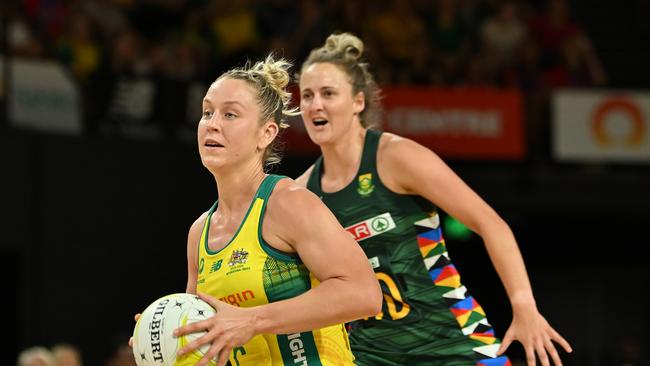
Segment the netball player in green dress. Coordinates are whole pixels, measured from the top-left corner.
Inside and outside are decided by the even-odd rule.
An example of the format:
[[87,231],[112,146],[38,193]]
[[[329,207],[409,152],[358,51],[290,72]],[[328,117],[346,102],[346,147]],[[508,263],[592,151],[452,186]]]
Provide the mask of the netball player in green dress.
[[[363,248],[383,289],[384,301],[382,311],[375,316],[351,323],[350,340],[357,363],[365,366],[412,365],[510,365],[504,352],[515,339],[523,344],[529,365],[534,365],[537,357],[543,365],[562,365],[554,341],[569,353],[571,348],[538,311],[523,261],[512,231],[500,216],[456,175],[434,152],[409,139],[368,128],[376,119],[378,88],[362,59],[364,44],[355,36],[346,33],[330,36],[321,48],[313,50],[302,66],[299,79],[303,123],[312,141],[320,146],[322,155],[297,181],[316,193]],[[482,237],[491,260],[507,292],[513,311],[512,323],[500,342],[477,301],[462,283],[446,249],[436,208],[440,208],[460,221]]]

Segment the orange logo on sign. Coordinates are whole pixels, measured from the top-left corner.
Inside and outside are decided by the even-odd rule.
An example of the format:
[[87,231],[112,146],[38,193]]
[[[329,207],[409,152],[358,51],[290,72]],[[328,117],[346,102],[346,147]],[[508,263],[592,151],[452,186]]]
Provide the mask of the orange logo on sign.
[[595,112],[592,122],[592,131],[598,143],[602,145],[611,145],[615,142],[609,132],[605,127],[605,122],[610,114],[616,112],[622,112],[626,114],[633,125],[633,129],[624,140],[627,145],[640,145],[645,131],[645,126],[643,114],[639,107],[635,104],[628,100],[620,98],[616,98],[607,100],[598,106]]

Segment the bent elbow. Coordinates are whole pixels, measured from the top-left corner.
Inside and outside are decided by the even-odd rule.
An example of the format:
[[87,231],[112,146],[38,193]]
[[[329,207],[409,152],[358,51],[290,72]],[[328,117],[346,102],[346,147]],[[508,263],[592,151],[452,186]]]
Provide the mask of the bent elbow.
[[374,316],[378,314],[382,311],[382,297],[378,297],[377,300],[379,301],[373,301],[367,312],[367,316]]
[[365,303],[367,304],[366,308],[366,312],[365,316],[373,316],[381,312],[382,307],[383,297],[379,282],[375,280],[369,287],[366,296]]

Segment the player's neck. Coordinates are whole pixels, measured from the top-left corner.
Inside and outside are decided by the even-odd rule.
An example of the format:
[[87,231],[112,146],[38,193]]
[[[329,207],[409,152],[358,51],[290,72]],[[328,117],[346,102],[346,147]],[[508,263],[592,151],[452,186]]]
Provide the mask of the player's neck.
[[363,152],[364,143],[366,134],[366,130],[360,127],[358,130],[345,134],[343,138],[333,144],[322,146],[322,151],[324,166],[324,177],[335,181],[342,180],[346,181],[352,178],[358,171]]
[[243,207],[248,207],[262,182],[266,176],[263,170],[259,166],[256,168],[252,167],[248,169],[239,169],[228,174],[223,174],[215,175],[215,180],[217,185],[219,204],[218,208],[223,213],[233,210],[237,210]]

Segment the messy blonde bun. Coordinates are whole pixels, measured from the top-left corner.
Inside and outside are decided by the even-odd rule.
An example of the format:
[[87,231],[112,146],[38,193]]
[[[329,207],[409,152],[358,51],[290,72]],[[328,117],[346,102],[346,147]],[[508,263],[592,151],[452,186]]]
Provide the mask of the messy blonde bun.
[[345,61],[352,62],[357,62],[363,54],[364,48],[363,42],[357,37],[349,33],[344,33],[340,34],[331,34],[326,40],[325,44],[322,48],[326,49],[327,51],[341,56]]
[[[286,122],[288,117],[299,115],[300,113],[298,107],[290,107],[292,94],[286,89],[289,83],[290,79],[289,69],[293,66],[289,61],[281,58],[276,60],[272,54],[269,54],[264,61],[259,61],[252,65],[248,63],[242,68],[235,68],[228,71],[221,75],[217,80],[228,78],[236,79],[245,81],[253,88],[256,93],[261,112],[261,123],[271,120],[275,121],[282,130],[290,125]],[[264,153],[264,162],[267,167],[280,162],[281,158],[278,139],[276,138],[269,146]]]

